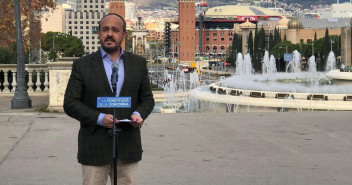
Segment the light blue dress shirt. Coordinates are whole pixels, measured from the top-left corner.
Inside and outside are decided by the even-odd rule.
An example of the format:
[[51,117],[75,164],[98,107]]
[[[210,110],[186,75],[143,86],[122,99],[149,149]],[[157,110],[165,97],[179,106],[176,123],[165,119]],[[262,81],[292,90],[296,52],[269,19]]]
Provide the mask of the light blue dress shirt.
[[[111,89],[112,91],[111,78],[112,70],[112,66],[113,62],[117,62],[119,63],[118,76],[118,81],[116,87],[117,90],[116,97],[120,97],[119,96],[124,80],[124,61],[123,59],[124,51],[121,47],[121,54],[117,60],[116,61],[112,61],[111,56],[108,54],[100,47],[100,50],[102,57],[105,70],[109,83]],[[102,126],[102,122],[103,118],[105,115],[104,113],[100,113],[99,118],[98,116],[97,124]],[[135,111],[134,114],[140,115],[139,113]]]

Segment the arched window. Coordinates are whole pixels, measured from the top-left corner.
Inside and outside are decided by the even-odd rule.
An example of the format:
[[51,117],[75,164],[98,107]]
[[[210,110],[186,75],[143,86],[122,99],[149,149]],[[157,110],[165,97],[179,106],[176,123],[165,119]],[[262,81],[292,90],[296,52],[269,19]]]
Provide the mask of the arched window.
[[214,46],[213,49],[213,53],[217,53],[217,46]]
[[225,46],[221,46],[221,50],[220,51],[221,53],[225,53]]

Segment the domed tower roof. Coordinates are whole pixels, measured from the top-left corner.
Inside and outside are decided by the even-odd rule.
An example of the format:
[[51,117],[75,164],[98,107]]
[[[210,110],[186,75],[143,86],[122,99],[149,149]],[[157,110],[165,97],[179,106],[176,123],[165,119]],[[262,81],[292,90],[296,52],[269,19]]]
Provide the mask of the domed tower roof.
[[242,29],[247,28],[254,28],[257,26],[255,24],[248,21],[248,20],[244,23],[240,24],[240,28]]
[[288,23],[288,29],[301,29],[302,27],[302,23],[299,19],[295,18],[291,19]]

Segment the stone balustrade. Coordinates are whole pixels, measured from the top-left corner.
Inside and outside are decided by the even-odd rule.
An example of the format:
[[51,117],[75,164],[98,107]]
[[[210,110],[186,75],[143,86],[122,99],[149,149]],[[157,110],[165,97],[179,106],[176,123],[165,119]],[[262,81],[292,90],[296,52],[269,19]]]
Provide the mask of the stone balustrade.
[[[49,90],[49,72],[48,68],[46,64],[26,64],[25,68],[26,74],[26,80],[28,88],[28,93],[32,95],[35,94],[40,94],[44,93],[48,94]],[[17,65],[15,64],[0,64],[0,95],[13,95],[15,91],[17,84]]]

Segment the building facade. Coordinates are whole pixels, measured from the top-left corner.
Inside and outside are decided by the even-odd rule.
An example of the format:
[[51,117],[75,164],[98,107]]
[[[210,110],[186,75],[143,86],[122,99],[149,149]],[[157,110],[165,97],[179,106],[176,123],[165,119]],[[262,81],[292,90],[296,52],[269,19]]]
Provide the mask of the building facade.
[[65,10],[63,6],[61,5],[57,5],[57,7],[53,12],[49,11],[43,14],[41,18],[42,30],[43,33],[50,32],[48,31],[57,32],[66,33],[65,28]]
[[[223,6],[210,8],[206,13],[203,25],[205,25],[205,36],[203,44],[204,51],[202,56],[208,57],[212,59],[226,58],[228,47],[232,45],[233,34],[234,32],[234,27],[248,21],[255,25],[257,22],[270,21],[277,21],[282,18],[282,14],[268,9],[252,6],[234,6]],[[185,5],[180,2],[179,9],[179,20],[172,23],[179,24],[179,28],[171,31],[171,52],[176,56],[181,53],[180,57],[181,63],[183,60],[187,61],[191,60],[195,61],[195,57],[201,56],[199,44],[199,34],[200,26],[198,17],[193,10],[191,11],[185,8]],[[189,58],[185,60],[182,55],[184,55],[182,46],[184,46],[182,39],[186,38],[194,38],[194,40],[189,40],[187,43],[187,52],[193,52],[194,58]],[[186,27],[180,25],[185,25],[185,21],[189,25],[194,24],[195,32],[188,30],[193,29],[193,27],[188,29],[187,31],[182,30]],[[188,8],[192,6],[195,7],[194,1],[187,1]]]
[[101,18],[107,14],[107,12],[105,11],[96,12],[70,11],[66,11],[66,33],[77,37],[82,40],[83,44],[85,47],[85,51],[87,54],[90,53],[97,51],[100,45],[100,42],[97,34],[99,22]]
[[85,53],[91,53],[97,51],[100,45],[100,42],[97,34],[98,30],[99,20],[108,13],[108,7],[106,7],[106,0],[77,0],[77,10],[72,9],[70,10],[66,10],[65,17],[65,30],[67,34],[71,34],[77,37],[82,40],[83,44],[85,47]]

